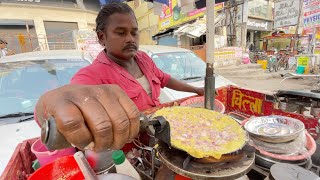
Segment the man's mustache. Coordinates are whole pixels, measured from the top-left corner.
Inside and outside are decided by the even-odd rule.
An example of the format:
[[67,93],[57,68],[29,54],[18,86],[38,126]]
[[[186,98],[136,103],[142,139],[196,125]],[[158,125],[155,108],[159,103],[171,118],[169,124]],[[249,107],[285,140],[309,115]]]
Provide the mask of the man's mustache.
[[132,48],[136,50],[138,49],[136,45],[134,44],[130,44],[126,45],[123,49],[124,50],[128,49],[132,49]]

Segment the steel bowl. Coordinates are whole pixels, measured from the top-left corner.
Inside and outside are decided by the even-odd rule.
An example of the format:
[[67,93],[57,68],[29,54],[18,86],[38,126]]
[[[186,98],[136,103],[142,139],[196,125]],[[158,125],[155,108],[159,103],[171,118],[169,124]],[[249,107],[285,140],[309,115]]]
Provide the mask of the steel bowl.
[[254,137],[266,142],[277,143],[289,142],[290,141],[298,137],[298,136],[305,128],[304,124],[299,120],[293,118],[281,116],[264,116],[260,117],[254,117],[250,119],[249,120],[244,126],[244,127],[248,132],[250,136]]

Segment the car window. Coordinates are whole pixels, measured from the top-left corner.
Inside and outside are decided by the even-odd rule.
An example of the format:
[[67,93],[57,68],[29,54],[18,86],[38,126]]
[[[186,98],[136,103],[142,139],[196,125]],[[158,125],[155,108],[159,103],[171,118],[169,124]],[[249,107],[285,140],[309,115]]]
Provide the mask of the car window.
[[3,115],[20,112],[32,112],[37,101],[40,96],[45,92],[69,83],[73,75],[81,68],[86,66],[90,63],[85,60],[74,60],[58,59],[56,60],[28,61],[18,62],[14,62],[0,63],[0,116]]
[[151,58],[152,58],[158,68],[174,77],[174,78],[179,79],[185,79],[195,77],[204,77],[205,75],[205,63],[197,56],[192,52],[178,52],[174,53],[165,53],[153,54]]

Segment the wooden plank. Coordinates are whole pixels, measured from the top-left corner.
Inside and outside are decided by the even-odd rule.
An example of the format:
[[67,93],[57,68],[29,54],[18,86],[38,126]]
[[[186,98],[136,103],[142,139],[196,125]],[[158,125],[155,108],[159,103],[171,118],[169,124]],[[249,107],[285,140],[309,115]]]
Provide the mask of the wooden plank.
[[34,139],[25,140],[22,144],[20,150],[20,155],[22,159],[23,164],[25,171],[26,174],[30,174],[33,173],[32,164],[32,160],[33,162],[36,158],[36,156],[32,153],[31,148],[32,144],[39,138],[32,138]]
[[27,176],[31,174],[33,172],[32,165],[32,161],[36,159],[35,155],[31,152],[31,146],[34,141],[38,139],[39,138],[32,138],[34,139],[29,139],[24,141],[16,146],[15,150],[8,163],[3,173],[0,178],[0,180],[22,180],[27,179]]
[[24,177],[23,179],[22,173],[24,170],[23,162],[20,155],[20,150],[22,143],[19,143],[16,148],[9,162],[0,178],[0,180],[16,180],[25,179]]

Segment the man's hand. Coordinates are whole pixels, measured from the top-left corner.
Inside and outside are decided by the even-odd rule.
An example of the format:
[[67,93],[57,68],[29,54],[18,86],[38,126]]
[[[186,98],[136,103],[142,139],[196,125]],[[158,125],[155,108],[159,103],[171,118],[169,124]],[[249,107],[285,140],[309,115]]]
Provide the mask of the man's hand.
[[199,95],[200,96],[204,96],[205,92],[204,88],[195,88],[195,93]]
[[67,85],[48,92],[40,98],[36,106],[36,115],[39,121],[40,125],[51,116],[55,118],[58,129],[70,143],[81,149],[92,148],[96,151],[101,151],[109,148],[116,149],[122,148],[126,143],[131,141],[138,135],[140,122],[139,119],[140,112],[135,105],[122,89],[116,85]]
[[[205,88],[203,87],[201,88],[196,88],[195,93],[196,93],[200,96],[204,96],[205,94]],[[219,95],[217,90],[215,90],[215,95],[218,96]]]

